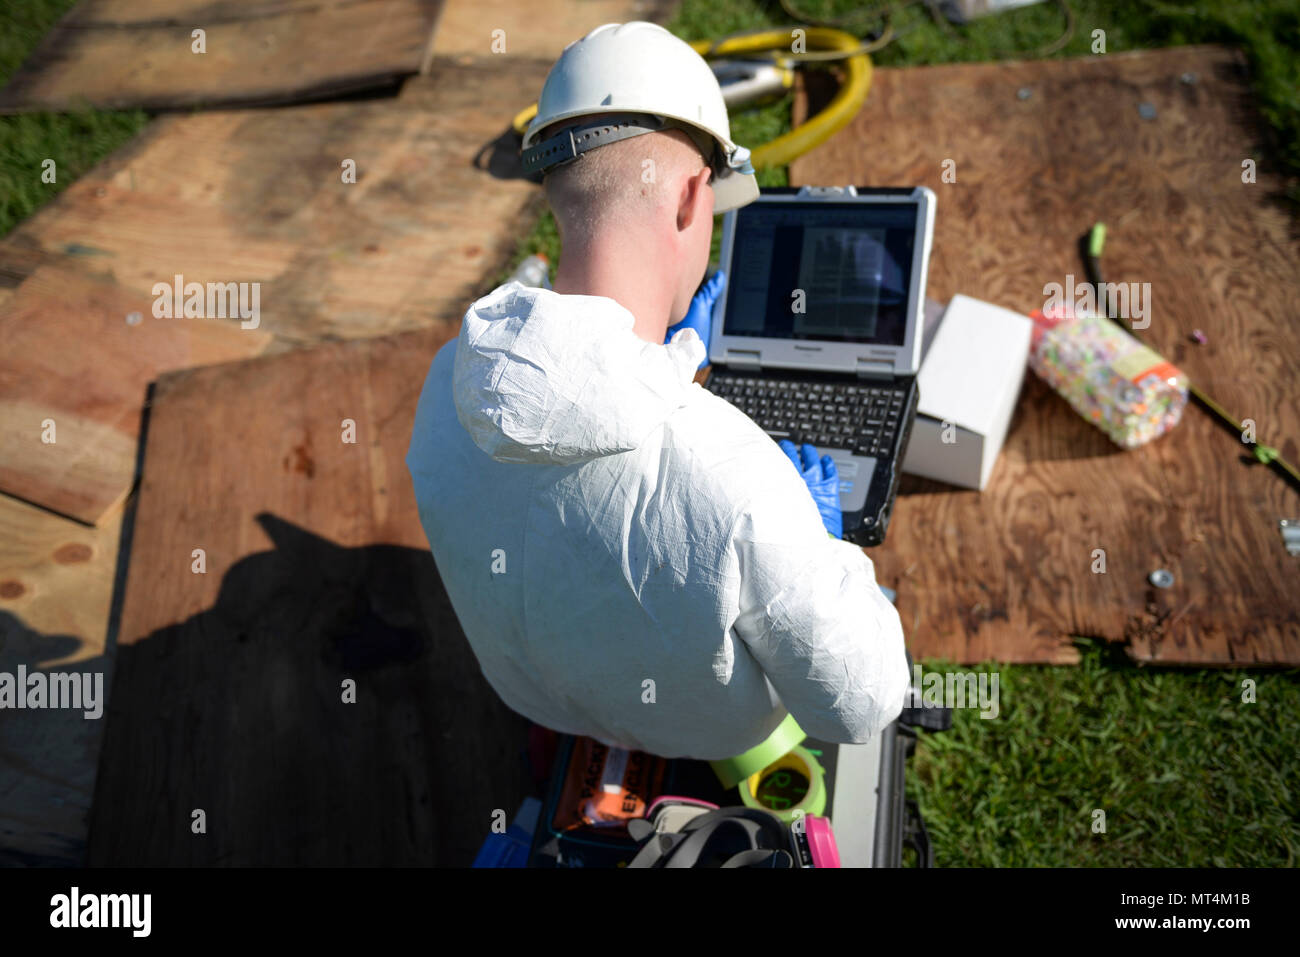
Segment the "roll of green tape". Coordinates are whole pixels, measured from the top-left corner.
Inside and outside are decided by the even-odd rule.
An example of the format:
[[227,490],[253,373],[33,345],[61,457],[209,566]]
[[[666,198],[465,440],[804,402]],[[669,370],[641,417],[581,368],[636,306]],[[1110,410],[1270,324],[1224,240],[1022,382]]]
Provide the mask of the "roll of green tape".
[[709,762],[725,790],[736,786],[754,774],[764,769],[799,745],[807,736],[797,724],[792,715],[788,714],[786,718],[764,742],[733,758]]
[[[825,810],[826,802],[825,773],[819,762],[806,748],[795,747],[788,753],[742,782],[739,788],[743,803],[748,807],[769,811],[786,823],[790,823],[798,816],[820,815]],[[801,795],[797,791],[804,788],[798,778],[806,779],[806,788]]]

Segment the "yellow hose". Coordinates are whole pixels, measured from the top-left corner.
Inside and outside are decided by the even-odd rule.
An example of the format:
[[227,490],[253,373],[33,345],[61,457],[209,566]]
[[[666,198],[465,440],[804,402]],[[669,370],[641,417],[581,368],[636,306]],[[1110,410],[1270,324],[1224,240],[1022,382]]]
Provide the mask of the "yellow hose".
[[[751,161],[756,170],[784,166],[822,143],[850,122],[865,102],[870,88],[872,68],[869,56],[865,52],[844,58],[847,76],[834,98],[823,110],[786,134],[752,150]],[[792,30],[774,29],[718,41],[703,40],[689,44],[697,53],[721,56],[775,50],[789,51],[792,45]],[[840,52],[860,49],[861,41],[846,32],[822,27],[799,27],[804,31],[807,49]],[[535,103],[516,115],[512,123],[514,130],[522,136],[538,110]],[[799,57],[791,54],[791,60]]]
[[[850,122],[861,108],[869,92],[872,68],[869,56],[864,53],[844,60],[848,75],[833,99],[823,110],[789,132],[752,150],[751,161],[756,170],[787,165],[797,157],[812,150]],[[773,30],[724,41],[711,51],[719,56],[776,49],[790,50],[793,32],[789,30]],[[804,27],[808,50],[844,51],[858,48],[861,42],[850,34],[828,28]],[[701,54],[713,47],[712,41],[699,41],[690,45]]]

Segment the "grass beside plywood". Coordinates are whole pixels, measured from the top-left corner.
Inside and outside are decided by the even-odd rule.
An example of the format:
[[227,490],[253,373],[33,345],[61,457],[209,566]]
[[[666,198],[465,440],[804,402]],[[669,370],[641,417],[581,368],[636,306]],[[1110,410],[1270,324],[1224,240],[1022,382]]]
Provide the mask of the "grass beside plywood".
[[[100,111],[88,108],[74,113],[31,113],[0,117],[0,237],[7,233],[99,161],[133,137],[149,122],[144,111]],[[76,0],[22,0],[0,6],[0,86],[7,81],[64,13],[73,7]]]
[[1296,759],[1296,741],[1300,739],[1300,683],[1295,672],[1152,668],[1133,665],[1110,646],[1085,640],[1078,667],[984,665],[970,668],[925,661],[924,672],[998,672],[1000,713],[986,721],[973,709],[956,710],[950,732],[922,733],[908,771],[907,797],[917,800],[935,846],[936,866],[1289,867],[1300,863],[1300,763]]

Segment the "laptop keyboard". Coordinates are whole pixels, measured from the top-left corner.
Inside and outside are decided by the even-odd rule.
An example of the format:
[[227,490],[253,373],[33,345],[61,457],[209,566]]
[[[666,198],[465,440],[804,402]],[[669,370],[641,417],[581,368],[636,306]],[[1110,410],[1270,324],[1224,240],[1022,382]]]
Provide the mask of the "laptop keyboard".
[[844,449],[863,456],[878,456],[892,451],[901,422],[906,389],[889,386],[806,381],[735,375],[714,371],[707,382],[707,389],[741,409],[775,440],[789,439],[796,444],[810,443],[823,449]]

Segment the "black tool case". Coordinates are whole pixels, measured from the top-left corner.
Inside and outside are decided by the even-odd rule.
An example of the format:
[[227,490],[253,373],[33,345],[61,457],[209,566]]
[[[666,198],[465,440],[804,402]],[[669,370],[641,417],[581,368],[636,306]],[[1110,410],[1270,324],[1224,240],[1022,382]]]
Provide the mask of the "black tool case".
[[[832,822],[843,867],[902,867],[904,846],[916,851],[916,866],[933,867],[933,849],[916,803],[905,798],[905,765],[915,749],[916,727],[942,731],[952,724],[949,709],[909,707],[876,738],[864,745],[839,745],[808,738],[800,745],[813,753],[824,768],[827,793],[826,815]],[[553,825],[577,738],[562,735],[530,852],[529,867],[625,867],[639,848],[620,827],[615,831],[581,827],[561,831]],[[738,789],[724,790],[707,762],[684,759],[666,760],[660,793],[696,798],[722,806],[741,806]]]

